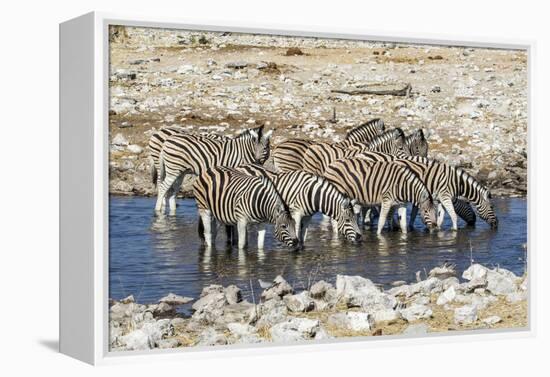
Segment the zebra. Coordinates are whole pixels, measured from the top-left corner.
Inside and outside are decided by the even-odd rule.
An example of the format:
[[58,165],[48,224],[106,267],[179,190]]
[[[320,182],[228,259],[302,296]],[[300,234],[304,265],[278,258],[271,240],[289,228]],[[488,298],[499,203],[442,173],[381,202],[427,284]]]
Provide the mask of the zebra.
[[[453,199],[459,197],[473,203],[477,209],[480,218],[487,222],[495,230],[498,226],[498,219],[491,203],[491,194],[489,190],[468,173],[463,170],[435,160],[416,156],[403,159],[396,159],[394,162],[412,170],[418,175],[451,218],[453,230],[457,230],[457,215],[454,208]],[[418,209],[414,206],[412,207],[409,223],[410,228],[414,222]],[[439,216],[441,225],[444,216]]]
[[245,166],[237,167],[236,170],[252,175],[263,175],[270,178],[284,201],[289,207],[296,224],[296,233],[302,246],[307,236],[307,228],[313,214],[320,212],[336,221],[334,228],[337,233],[341,234],[349,241],[358,241],[361,237],[361,232],[357,224],[354,208],[357,200],[352,200],[344,195],[330,182],[324,178],[302,171],[293,171],[281,173],[273,173],[258,165],[251,164]]
[[262,164],[268,159],[270,150],[269,146],[272,130],[262,135],[255,130],[246,130],[234,139],[216,140],[203,136],[174,134],[165,141],[159,157],[160,172],[159,176],[162,180],[161,184],[157,185],[158,193],[155,209],[157,213],[161,211],[166,196],[169,191],[172,193],[169,200],[171,212],[175,211],[175,197],[186,174],[198,175],[208,168],[215,166],[224,166],[231,167],[254,162]]
[[[273,160],[277,171],[282,172],[302,170],[303,166],[303,159],[307,149],[313,145],[323,143],[304,139],[289,139],[277,145],[273,151]],[[368,121],[354,128],[347,133],[344,141],[340,142],[341,147],[349,143],[364,142],[368,142],[378,135],[384,132],[385,127],[384,123],[381,119],[377,118]]]
[[[152,161],[151,172],[152,183],[156,186],[160,168],[159,163],[159,157],[166,138],[167,139],[174,134],[193,135],[203,136],[215,140],[225,140],[230,139],[230,137],[223,135],[212,133],[203,132],[197,133],[192,132],[188,129],[178,125],[173,125],[164,127],[152,133],[148,145],[149,155]],[[262,134],[264,125],[252,129],[260,135]]]
[[422,129],[419,129],[411,134],[405,137],[405,144],[408,149],[411,156],[416,156],[427,157],[428,153],[428,144]]
[[[452,201],[453,207],[457,215],[463,219],[468,226],[474,226],[476,222],[476,217],[475,213],[470,205],[467,201],[457,198],[453,198]],[[358,155],[357,157],[371,161],[384,161],[389,162],[398,160],[398,158],[394,156],[378,152],[367,151]],[[440,228],[444,219],[444,207],[439,203],[438,209],[437,224]],[[412,221],[408,226],[412,229]],[[424,176],[419,176],[420,179],[424,180]],[[402,230],[405,231],[405,230],[402,224]],[[438,199],[435,196],[434,199]],[[402,218],[403,222],[404,218]]]
[[216,235],[217,221],[230,226],[237,226],[239,249],[244,249],[247,245],[247,224],[260,223],[262,228],[260,237],[263,241],[265,234],[265,223],[275,223],[274,232],[275,237],[289,247],[296,248],[298,244],[295,223],[291,216],[288,208],[277,191],[272,181],[265,176],[252,176],[227,167],[215,166],[203,171],[193,185],[193,191],[197,204],[200,217],[199,226],[199,234],[203,233],[207,247],[212,247],[215,242]]
[[405,145],[405,137],[403,131],[399,128],[395,128],[377,136],[368,143],[351,143],[343,145],[341,144],[316,144],[309,147],[304,156],[303,170],[316,174],[322,175],[329,164],[333,161],[344,158],[350,158],[366,150],[373,150],[396,155],[404,157],[410,155]]
[[434,228],[436,224],[436,214],[433,199],[428,189],[413,171],[394,162],[372,162],[359,158],[348,158],[335,161],[329,165],[324,174],[340,191],[351,198],[356,199],[363,205],[374,205],[381,204],[380,217],[378,224],[377,234],[381,234],[388,214],[392,206],[406,202],[410,202],[422,209],[423,220],[428,229]]

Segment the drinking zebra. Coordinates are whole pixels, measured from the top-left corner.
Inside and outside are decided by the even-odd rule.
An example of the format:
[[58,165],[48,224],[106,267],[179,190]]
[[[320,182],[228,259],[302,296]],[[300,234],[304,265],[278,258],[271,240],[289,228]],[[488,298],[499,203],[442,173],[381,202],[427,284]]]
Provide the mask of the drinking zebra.
[[246,130],[234,139],[216,140],[203,136],[174,134],[165,141],[159,157],[159,178],[163,182],[157,185],[158,195],[155,210],[160,213],[166,196],[170,190],[171,194],[169,201],[171,211],[175,211],[175,197],[186,174],[198,175],[210,167],[217,166],[223,166],[232,167],[244,164],[253,163],[261,164],[269,158],[269,144],[271,136],[271,130],[262,135],[255,130]]
[[330,163],[338,159],[346,158],[350,158],[364,151],[369,150],[377,151],[399,156],[404,157],[409,155],[409,151],[405,144],[405,137],[403,131],[399,128],[395,128],[375,137],[369,143],[358,142],[343,144],[339,143],[333,144],[326,143],[313,145],[308,148],[304,156],[303,170],[310,172],[314,174],[322,175]]
[[392,206],[408,202],[419,207],[423,215],[422,219],[429,229],[435,227],[436,219],[435,209],[432,197],[428,189],[415,173],[408,169],[393,162],[372,162],[359,158],[348,158],[335,161],[329,165],[324,174],[341,192],[353,199],[357,199],[360,204],[365,206],[381,204],[377,233],[380,234],[384,226],[388,214]]
[[[303,160],[307,149],[313,145],[322,143],[303,139],[289,139],[277,145],[273,151],[273,160],[277,171],[282,172],[301,170],[303,169]],[[334,143],[343,146],[347,144],[358,142],[369,142],[376,136],[383,133],[385,126],[382,120],[377,118],[364,123],[354,128],[346,134],[345,140],[339,143]]]
[[[453,167],[447,164],[431,159],[416,156],[403,159],[396,159],[394,162],[410,169],[415,172],[426,185],[434,197],[449,215],[452,222],[452,229],[457,231],[457,214],[455,211],[453,201],[459,197],[472,203],[476,206],[479,216],[493,228],[498,228],[498,220],[490,200],[491,195],[488,189],[482,185],[473,177],[462,169]],[[417,213],[417,208],[412,207],[409,223],[409,227],[412,227]],[[441,212],[438,221],[440,225],[444,217]],[[363,154],[360,158],[364,159],[369,154]]]
[[295,248],[298,244],[295,223],[291,216],[288,208],[277,191],[272,181],[265,176],[258,175],[254,176],[229,168],[218,166],[203,171],[193,185],[193,190],[196,200],[200,217],[199,234],[203,232],[204,239],[208,247],[214,246],[217,230],[217,221],[230,226],[237,226],[239,250],[245,248],[247,244],[247,224],[262,223],[262,240],[265,234],[265,223],[275,223],[274,232],[275,237],[289,247]]
[[330,217],[335,221],[335,231],[342,235],[349,241],[358,241],[361,237],[361,232],[357,224],[354,208],[356,200],[351,200],[340,192],[334,185],[324,178],[302,171],[295,171],[280,173],[272,173],[257,165],[248,165],[235,168],[237,170],[252,175],[263,175],[270,178],[284,201],[289,208],[296,225],[296,232],[302,246],[307,236],[307,228],[312,216],[318,212]]
[[[476,215],[471,206],[467,201],[457,198],[453,198],[452,202],[455,213],[465,221],[468,226],[473,226],[476,222]],[[384,161],[389,162],[398,160],[397,157],[387,154],[371,151],[367,151],[357,155],[358,158],[362,158],[372,162],[377,161]],[[443,206],[439,203],[438,207],[437,222],[438,227],[441,227],[444,219],[445,211]],[[409,228],[412,228],[413,221],[409,223]],[[438,197],[432,193],[435,200]],[[423,180],[423,175],[418,177]],[[401,227],[403,231],[405,231],[403,225]]]

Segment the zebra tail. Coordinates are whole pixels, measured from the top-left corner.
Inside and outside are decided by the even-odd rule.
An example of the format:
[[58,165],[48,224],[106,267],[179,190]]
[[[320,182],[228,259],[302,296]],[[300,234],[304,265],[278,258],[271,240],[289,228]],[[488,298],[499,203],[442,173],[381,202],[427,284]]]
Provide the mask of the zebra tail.
[[151,169],[151,176],[152,182],[155,187],[157,186],[158,173],[156,168],[154,164],[152,164]]
[[[158,183],[160,178],[160,182],[163,182],[165,178],[166,175],[165,166],[163,155],[163,153],[161,153],[159,157],[159,170],[160,176],[157,176],[157,181]],[[155,175],[157,174],[156,172]]]

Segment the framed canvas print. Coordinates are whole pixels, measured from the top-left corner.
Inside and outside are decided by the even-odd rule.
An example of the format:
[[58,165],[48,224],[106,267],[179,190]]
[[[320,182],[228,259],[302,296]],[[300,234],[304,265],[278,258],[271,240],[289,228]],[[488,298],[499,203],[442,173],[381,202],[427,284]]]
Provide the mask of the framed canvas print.
[[93,364],[139,357],[184,357],[232,352],[267,352],[306,347],[376,346],[380,340],[401,343],[421,338],[491,337],[531,333],[530,292],[532,253],[528,246],[528,173],[531,43],[441,40],[403,35],[378,35],[341,31],[253,28],[240,25],[204,25],[90,13],[60,25],[61,264],[60,351]]

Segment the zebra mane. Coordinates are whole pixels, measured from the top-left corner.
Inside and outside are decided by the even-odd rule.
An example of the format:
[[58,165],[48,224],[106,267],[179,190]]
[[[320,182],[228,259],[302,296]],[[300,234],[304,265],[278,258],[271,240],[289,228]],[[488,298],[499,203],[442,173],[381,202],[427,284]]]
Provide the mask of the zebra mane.
[[404,133],[402,129],[400,128],[396,128],[386,131],[380,135],[377,136],[372,140],[368,143],[369,147],[376,147],[381,145],[393,139],[397,139],[403,137],[404,139]]
[[385,127],[384,125],[384,121],[379,118],[375,118],[375,119],[370,120],[356,127],[355,127],[346,134],[345,140],[354,140],[356,136],[357,137],[360,137],[362,133],[376,127],[380,127],[383,132]]

